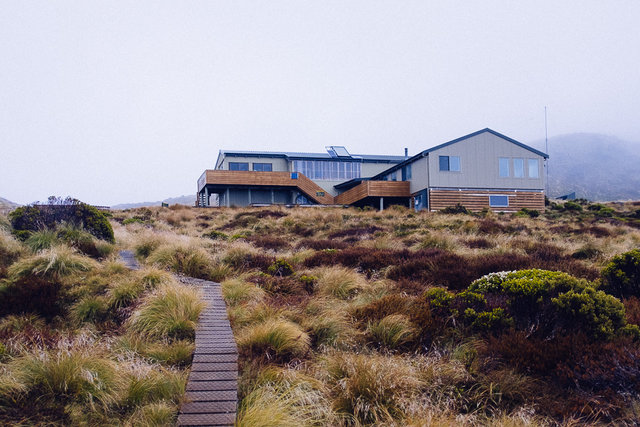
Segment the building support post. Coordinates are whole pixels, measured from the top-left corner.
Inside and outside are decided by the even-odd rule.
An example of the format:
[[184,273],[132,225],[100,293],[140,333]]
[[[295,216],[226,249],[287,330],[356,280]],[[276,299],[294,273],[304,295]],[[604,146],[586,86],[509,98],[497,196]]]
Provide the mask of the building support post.
[[249,189],[251,188],[247,189],[248,199],[248,205],[251,205],[252,203],[251,197],[252,199],[251,189]]
[[384,209],[384,198],[382,197],[380,197],[380,211],[383,211]]
[[274,191],[275,190],[271,189],[271,203],[272,205],[275,204],[275,196]]
[[230,208],[230,190],[228,187],[225,192],[225,203],[226,207]]
[[205,185],[205,195],[204,206],[206,207],[210,207],[209,196],[210,198],[209,192],[207,187]]

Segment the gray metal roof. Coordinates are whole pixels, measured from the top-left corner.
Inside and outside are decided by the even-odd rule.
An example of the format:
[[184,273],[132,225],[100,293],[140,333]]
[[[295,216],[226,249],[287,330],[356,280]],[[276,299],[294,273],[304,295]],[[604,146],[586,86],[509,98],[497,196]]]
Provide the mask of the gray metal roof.
[[[332,157],[327,153],[290,152],[260,151],[241,151],[221,150],[220,154],[231,157],[257,157],[284,158],[294,160],[298,159],[321,160],[336,160],[336,158]],[[396,163],[405,160],[405,156],[376,155],[360,154],[354,154],[349,158],[339,159],[341,160],[364,161],[392,163]]]

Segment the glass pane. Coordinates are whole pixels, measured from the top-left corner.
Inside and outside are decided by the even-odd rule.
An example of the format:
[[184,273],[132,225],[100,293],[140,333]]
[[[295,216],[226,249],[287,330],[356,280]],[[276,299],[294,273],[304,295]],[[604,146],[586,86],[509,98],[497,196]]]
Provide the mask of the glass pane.
[[360,178],[361,176],[361,164],[359,163],[354,163],[353,166],[353,178]]
[[449,171],[449,157],[447,156],[439,156],[439,170],[442,171]]
[[458,156],[450,156],[449,158],[449,162],[450,170],[453,171],[459,172],[461,170],[460,161],[460,157]]
[[524,176],[524,159],[519,158],[515,158],[514,160],[513,158],[514,170],[514,177],[519,178],[525,177]]
[[502,177],[508,177],[510,176],[509,165],[509,159],[507,158],[499,158],[499,176]]
[[539,163],[538,159],[528,159],[528,174],[529,178],[539,178]]
[[489,195],[490,206],[493,207],[508,207],[508,196],[498,195],[494,196],[494,195],[490,196]]

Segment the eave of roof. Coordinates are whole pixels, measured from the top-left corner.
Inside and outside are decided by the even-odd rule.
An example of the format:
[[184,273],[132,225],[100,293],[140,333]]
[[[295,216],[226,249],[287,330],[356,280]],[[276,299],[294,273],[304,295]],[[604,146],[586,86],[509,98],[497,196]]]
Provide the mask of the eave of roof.
[[221,154],[230,157],[246,157],[285,158],[290,160],[305,159],[329,160],[348,161],[364,161],[388,163],[396,163],[404,160],[404,156],[376,155],[358,154],[354,154],[349,158],[333,158],[327,153],[315,153],[293,152],[278,152],[256,151],[221,151]]

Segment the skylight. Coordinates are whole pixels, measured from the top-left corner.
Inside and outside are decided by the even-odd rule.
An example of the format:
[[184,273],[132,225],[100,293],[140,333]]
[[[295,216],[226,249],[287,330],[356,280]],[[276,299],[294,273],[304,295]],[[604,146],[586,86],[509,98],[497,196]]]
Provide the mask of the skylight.
[[325,147],[330,156],[334,158],[351,158],[351,156],[344,146],[328,146],[326,147]]

